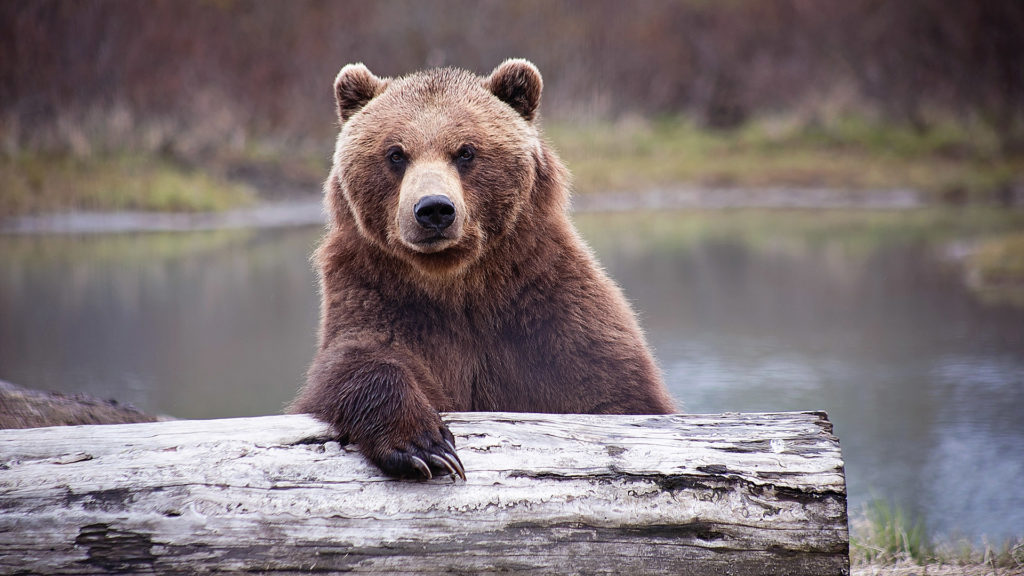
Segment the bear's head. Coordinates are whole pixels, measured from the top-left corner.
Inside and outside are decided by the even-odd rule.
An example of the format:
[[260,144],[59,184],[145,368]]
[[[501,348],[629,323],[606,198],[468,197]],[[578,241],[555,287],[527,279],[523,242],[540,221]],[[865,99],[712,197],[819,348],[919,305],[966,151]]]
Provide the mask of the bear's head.
[[524,60],[507,60],[486,77],[451,68],[430,70],[399,78],[379,78],[361,64],[346,65],[337,76],[335,90],[341,127],[334,158],[334,166],[326,187],[328,209],[336,225],[353,220],[360,236],[376,247],[394,255],[429,274],[455,274],[485,254],[489,246],[515,229],[522,219],[536,213],[540,201],[564,206],[565,198],[542,199],[538,196],[564,194],[563,186],[543,184],[560,176],[564,170],[542,141],[535,123],[543,82],[535,66]]

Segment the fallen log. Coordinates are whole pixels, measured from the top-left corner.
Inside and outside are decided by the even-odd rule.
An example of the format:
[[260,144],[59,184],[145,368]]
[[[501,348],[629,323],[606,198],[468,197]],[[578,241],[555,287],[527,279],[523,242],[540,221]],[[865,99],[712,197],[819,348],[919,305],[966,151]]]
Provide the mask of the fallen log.
[[323,424],[303,415],[0,431],[0,573],[97,574],[109,573],[310,572],[613,574],[849,574],[845,476],[838,442],[824,413],[622,416],[456,413],[446,415],[469,479],[438,478],[425,482],[386,479],[353,448],[333,442]]

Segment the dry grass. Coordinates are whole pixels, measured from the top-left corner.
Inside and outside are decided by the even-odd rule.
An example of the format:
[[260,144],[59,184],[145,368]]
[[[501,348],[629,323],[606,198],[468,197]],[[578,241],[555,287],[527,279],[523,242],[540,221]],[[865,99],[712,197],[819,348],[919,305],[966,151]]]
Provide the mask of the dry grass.
[[1018,307],[1024,308],[1024,231],[1017,230],[984,238],[971,245],[963,260],[967,285],[982,301],[990,303],[1003,303]]
[[703,131],[680,117],[654,121],[640,120],[580,125],[552,124],[545,130],[573,172],[577,190],[582,193],[639,189],[683,183],[702,185],[750,187],[781,186],[809,186],[848,189],[917,188],[949,202],[997,199],[1013,186],[1024,185],[1024,155],[1002,153],[997,136],[981,127],[972,128],[950,124],[920,132],[856,119],[838,120],[827,126],[808,125],[795,120],[761,120],[732,131]]
[[253,190],[245,185],[225,179],[202,169],[182,166],[156,156],[124,153],[119,155],[77,157],[70,155],[25,154],[14,157],[0,157],[0,217],[19,214],[75,210],[121,211],[126,210],[159,211],[218,211],[251,203],[255,196]]
[[[703,130],[680,116],[654,120],[639,119],[581,124],[553,123],[544,129],[574,174],[576,191],[582,194],[643,189],[681,184],[742,187],[828,187],[838,189],[916,188],[931,193],[936,201],[997,201],[1014,188],[1024,186],[1024,153],[1003,152],[997,136],[984,128],[947,124],[922,132],[854,119],[836,120],[825,126],[796,120],[756,120],[738,129],[726,131]],[[26,150],[0,155],[0,217],[27,213],[81,209],[94,210],[211,211],[239,206],[252,200],[299,193],[316,193],[327,172],[332,146],[328,140],[284,143],[253,139],[216,146],[204,140],[207,145],[167,152],[162,147],[130,144],[148,141],[129,126],[117,133],[123,150],[106,140],[84,141],[79,152],[48,154]],[[174,141],[173,135],[165,135],[153,142]]]
[[967,539],[937,541],[929,538],[921,522],[910,518],[905,512],[883,500],[874,500],[859,514],[851,518],[851,573],[860,576],[944,576],[948,575],[987,576],[1024,575],[1024,538],[1018,538],[995,546],[984,540],[980,543]]
[[921,565],[913,563],[904,563],[892,565],[877,564],[855,565],[851,567],[851,576],[1011,576],[1024,574],[1020,569],[991,567],[987,565],[973,565],[927,564]]

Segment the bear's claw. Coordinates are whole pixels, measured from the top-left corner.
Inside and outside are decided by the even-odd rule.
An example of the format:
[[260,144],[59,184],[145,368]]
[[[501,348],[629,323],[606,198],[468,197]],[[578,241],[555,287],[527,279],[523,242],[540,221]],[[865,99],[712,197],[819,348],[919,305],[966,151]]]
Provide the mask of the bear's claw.
[[465,482],[466,476],[464,467],[457,453],[454,443],[454,437],[447,427],[442,424],[441,429],[442,438],[447,447],[447,451],[442,451],[441,456],[454,468],[453,475],[457,473]]
[[454,448],[454,437],[443,424],[438,429],[438,435],[426,434],[419,439],[409,443],[406,447],[394,447],[381,453],[373,450],[363,452],[369,457],[386,473],[392,476],[430,480],[436,475],[448,475],[466,480],[465,469]]
[[442,456],[447,463],[450,471],[453,476],[457,474],[460,477],[465,481],[466,479],[465,469],[456,453],[453,451],[449,453],[443,453]]
[[414,455],[411,455],[410,458],[412,464],[421,474],[425,476],[428,480],[432,478],[432,474],[428,465],[420,458]]
[[434,476],[434,472],[442,473],[444,472],[453,477],[457,476],[466,481],[465,468],[456,454],[434,447],[435,451],[417,450],[418,455],[399,450],[394,453],[380,466],[382,470],[392,475],[403,477],[419,477],[430,481]]
[[456,471],[448,461],[446,458],[449,455],[445,454],[445,457],[439,456],[435,454],[430,454],[430,460],[431,462],[448,470],[450,476],[454,476],[458,473]]

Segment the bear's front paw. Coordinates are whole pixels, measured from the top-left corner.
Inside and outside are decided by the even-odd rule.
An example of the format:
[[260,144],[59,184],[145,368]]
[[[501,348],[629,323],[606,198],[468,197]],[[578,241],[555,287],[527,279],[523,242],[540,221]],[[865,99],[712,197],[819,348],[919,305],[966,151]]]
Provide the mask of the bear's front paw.
[[466,479],[465,470],[455,450],[454,437],[443,422],[437,417],[436,425],[426,427],[407,435],[394,434],[380,439],[375,446],[364,448],[364,453],[385,473],[394,477],[429,479],[438,474],[446,474]]

